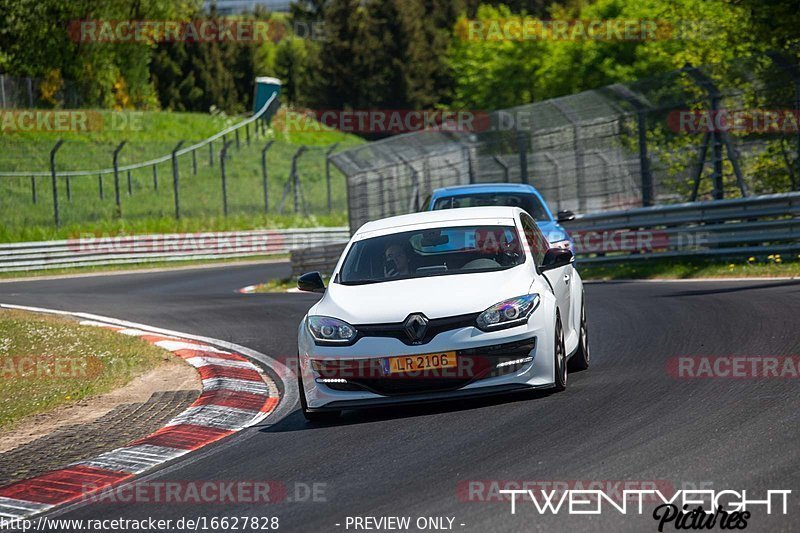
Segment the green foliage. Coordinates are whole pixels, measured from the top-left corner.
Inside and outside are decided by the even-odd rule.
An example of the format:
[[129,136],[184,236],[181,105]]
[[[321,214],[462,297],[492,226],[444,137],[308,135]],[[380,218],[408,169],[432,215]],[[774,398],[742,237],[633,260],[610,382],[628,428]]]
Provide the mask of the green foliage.
[[[548,16],[553,19],[589,21],[615,19],[653,21],[657,23],[656,39],[624,40],[569,39],[565,40],[465,40],[466,18],[458,20],[448,55],[456,84],[454,101],[457,106],[496,109],[574,93],[614,83],[651,76],[680,68],[689,63],[696,65],[713,63],[736,64],[736,58],[773,49],[788,48],[799,42],[800,14],[792,2],[773,2],[717,0],[598,0],[576,8],[554,3]],[[486,5],[477,10],[476,18],[483,21],[514,16],[515,12],[505,6],[495,7]],[[777,25],[767,14],[780,12],[783,18]]]

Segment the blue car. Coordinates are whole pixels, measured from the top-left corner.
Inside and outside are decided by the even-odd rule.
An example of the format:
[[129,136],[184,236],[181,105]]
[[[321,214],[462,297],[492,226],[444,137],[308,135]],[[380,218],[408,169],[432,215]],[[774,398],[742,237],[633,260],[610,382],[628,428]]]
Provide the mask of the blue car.
[[435,190],[423,208],[425,210],[437,210],[455,208],[486,206],[507,206],[520,207],[529,213],[534,219],[542,232],[546,236],[553,247],[568,248],[574,252],[574,244],[568,233],[559,223],[572,220],[576,217],[571,211],[559,211],[557,220],[553,215],[539,192],[532,185],[522,184],[501,183],[503,184],[480,184],[448,187]]

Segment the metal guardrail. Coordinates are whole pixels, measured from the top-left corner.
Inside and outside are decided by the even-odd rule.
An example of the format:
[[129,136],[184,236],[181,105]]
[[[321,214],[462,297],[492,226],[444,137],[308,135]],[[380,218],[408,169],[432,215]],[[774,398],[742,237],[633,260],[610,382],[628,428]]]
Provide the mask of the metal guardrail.
[[306,272],[319,271],[324,274],[331,274],[346,246],[348,241],[346,239],[339,242],[313,247],[297,248],[291,252],[292,276],[297,277]]
[[[759,254],[800,252],[800,193],[788,193],[736,199],[688,203],[591,214],[580,216],[565,225],[575,241],[578,262],[583,264],[697,257],[746,257]],[[335,266],[347,241],[310,248],[297,249],[291,253],[293,276],[315,270],[330,274]]]
[[576,242],[576,251],[581,263],[592,263],[698,256],[715,257],[738,257],[766,253],[784,253],[800,251],[800,193],[785,193],[736,199],[687,203],[584,215],[565,225]]
[[311,248],[349,238],[349,229],[342,227],[332,228],[319,228],[196,233],[190,234],[146,235],[109,237],[98,237],[87,235],[74,239],[54,241],[0,244],[0,272],[23,271],[34,271],[61,268],[212,259],[221,259],[285,254],[297,249]]

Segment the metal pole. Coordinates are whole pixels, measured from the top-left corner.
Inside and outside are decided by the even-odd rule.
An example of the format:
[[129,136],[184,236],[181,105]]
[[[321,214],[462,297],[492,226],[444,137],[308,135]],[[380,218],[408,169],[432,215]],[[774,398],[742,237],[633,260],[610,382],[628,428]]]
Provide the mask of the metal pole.
[[527,152],[527,142],[525,133],[521,131],[517,131],[517,140],[520,162],[520,175],[522,183],[527,184],[529,183]]
[[121,206],[119,186],[118,163],[118,157],[119,153],[126,143],[128,141],[122,141],[113,152],[114,183],[115,191],[115,200],[119,215],[121,216]]
[[127,170],[127,175],[128,195],[131,196],[132,194],[132,181],[131,170]]
[[29,76],[27,79],[27,90],[28,94],[29,106],[31,108],[33,108],[33,97],[32,80]]
[[193,175],[197,175],[197,165],[196,150],[192,150],[192,159],[193,171]]
[[158,185],[159,187],[158,178],[158,173],[157,166],[158,165],[154,164],[152,170],[153,180],[154,190],[158,192]]
[[102,174],[98,174],[98,178],[99,196],[101,200],[104,200],[104,190],[103,185],[104,187]]
[[647,207],[654,205],[654,191],[652,174],[650,169],[648,152],[647,148],[646,123],[646,115],[644,111],[640,110],[637,114],[638,142],[642,188],[642,206]]
[[56,228],[60,226],[60,217],[58,199],[57,176],[56,177],[55,159],[56,153],[63,143],[63,139],[59,139],[50,152],[50,166],[52,183],[52,187],[54,211],[54,219]]
[[293,205],[295,214],[299,213],[299,198],[298,183],[299,179],[297,171],[297,162],[299,158],[306,149],[306,146],[301,146],[294,155],[292,160],[290,180],[292,184],[293,194]]
[[6,97],[4,84],[4,80],[5,76],[2,74],[0,74],[0,107],[5,108],[6,108]]
[[235,137],[236,147],[238,151],[240,148],[240,140],[239,129],[236,129],[235,132]]
[[[722,152],[722,145],[720,132],[716,131],[716,127],[712,127],[711,133],[712,137],[713,161],[713,171],[714,199],[719,200],[724,199],[723,169]],[[711,104],[711,109],[712,117],[715,123],[718,116],[719,108],[719,98],[712,95]]]
[[326,162],[325,160],[326,168],[326,174],[327,196],[327,207],[329,215],[332,211],[332,202],[331,179],[331,173],[330,168],[331,164],[330,157],[335,150],[338,146],[338,143],[336,143],[326,151]]
[[223,146],[220,155],[221,183],[222,182],[223,210],[224,216],[227,217],[228,215],[227,186],[226,171],[226,161],[227,151],[229,147],[234,141],[227,141]]
[[510,176],[509,167],[499,156],[495,155],[493,159],[503,170],[504,178],[504,182],[510,182]]
[[37,192],[35,176],[31,176],[30,179],[31,181],[32,199],[33,204],[37,204]]
[[209,145],[209,166],[213,168],[214,163],[213,152],[213,141],[210,141],[208,147]]
[[67,200],[71,202],[71,181],[70,176],[66,176],[65,178],[66,186],[66,190]]
[[172,163],[173,183],[175,214],[176,221],[180,219],[180,211],[179,188],[179,169],[177,157],[177,152],[185,142],[182,139],[173,149],[171,157]]
[[262,150],[261,157],[262,175],[262,179],[264,199],[264,209],[265,213],[268,213],[269,207],[268,181],[267,162],[266,158],[267,152],[274,143],[274,141],[269,141]]
[[250,135],[250,131],[249,124],[246,124],[245,126],[246,138],[246,143],[249,147],[251,142]]

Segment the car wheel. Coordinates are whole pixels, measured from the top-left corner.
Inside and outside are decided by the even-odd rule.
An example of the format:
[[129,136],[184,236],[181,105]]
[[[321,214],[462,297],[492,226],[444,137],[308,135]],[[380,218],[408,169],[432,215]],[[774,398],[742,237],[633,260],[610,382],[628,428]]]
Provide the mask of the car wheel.
[[581,310],[580,334],[579,341],[579,347],[575,354],[570,358],[568,367],[569,371],[580,371],[588,369],[590,361],[590,354],[588,332],[585,309],[585,304],[583,304]]
[[554,351],[555,359],[554,363],[555,369],[555,384],[554,388],[558,392],[565,390],[567,383],[567,365],[564,335],[560,317],[558,314],[556,318],[555,343],[555,347]]
[[298,374],[298,386],[302,413],[306,420],[310,422],[331,422],[338,418],[341,412],[337,410],[329,411],[323,411],[317,412],[313,411],[309,411],[305,394],[304,388],[301,377]]

